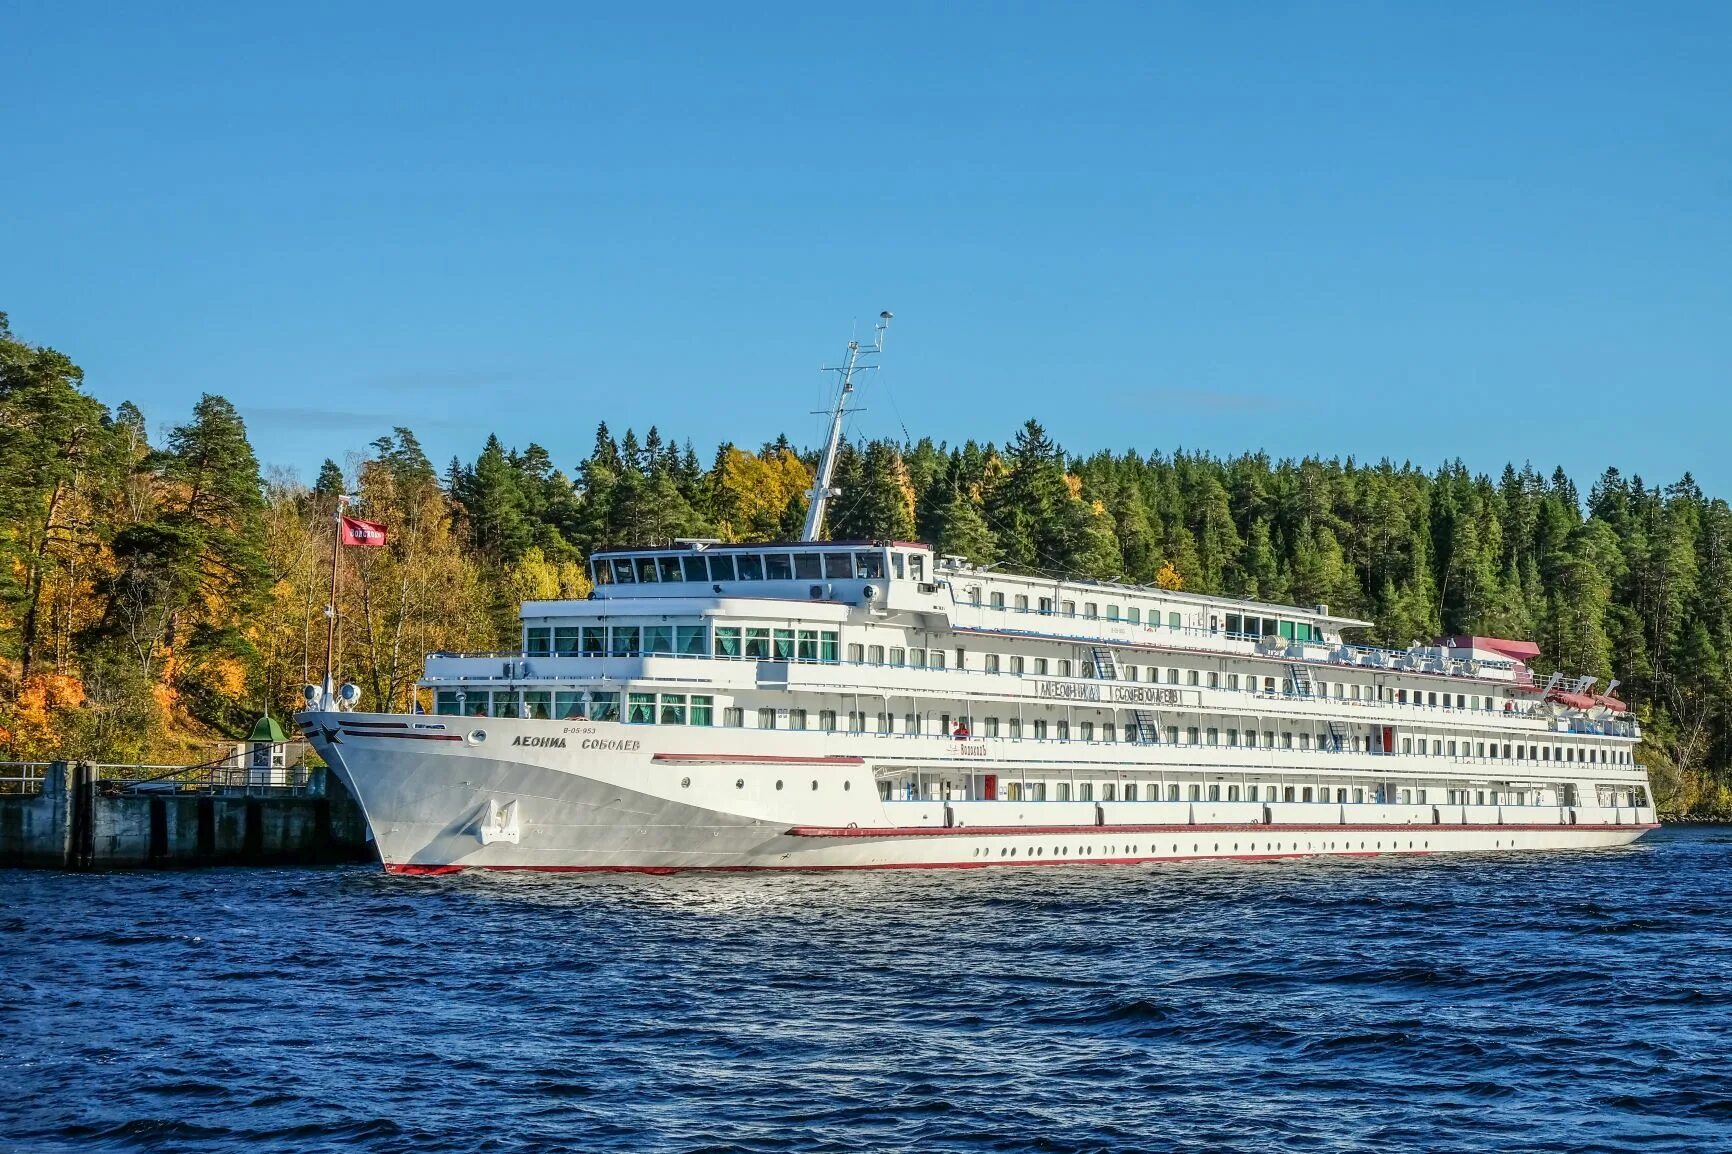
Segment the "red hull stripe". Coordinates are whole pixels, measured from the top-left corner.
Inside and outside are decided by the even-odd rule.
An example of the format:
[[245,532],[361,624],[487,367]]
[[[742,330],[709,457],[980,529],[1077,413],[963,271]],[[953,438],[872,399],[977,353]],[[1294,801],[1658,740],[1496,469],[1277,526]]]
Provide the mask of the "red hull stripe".
[[1135,833],[1176,833],[1190,835],[1233,832],[1261,832],[1278,837],[1291,833],[1321,834],[1338,831],[1398,834],[1419,831],[1539,831],[1617,829],[1655,830],[1657,824],[1627,825],[1566,825],[1555,823],[1537,824],[1353,824],[1307,825],[1243,824],[1187,825],[1170,824],[1035,826],[890,827],[793,827],[786,832],[791,836],[821,838],[909,838],[913,837],[1089,835]]
[[652,756],[652,761],[695,764],[779,764],[857,766],[864,764],[864,758],[855,756],[830,756],[812,757],[767,755],[691,754],[657,753]]
[[[469,871],[563,873],[635,873],[661,876],[689,872],[821,872],[849,870],[938,869],[952,868],[967,869],[1027,866],[1126,865],[1160,861],[1205,860],[1261,861],[1313,857],[1369,857],[1392,856],[1394,851],[1313,851],[1251,854],[1181,854],[1018,860],[988,860],[924,863],[917,862],[834,865],[761,866],[542,866],[456,865],[434,866],[406,864],[385,865],[386,872],[403,876],[438,876]],[[1401,850],[1402,855],[1428,855],[1439,851]]]
[[367,730],[354,730],[344,727],[344,736],[416,740],[426,740],[452,742],[462,740],[461,735],[446,734],[392,732],[383,732]]
[[408,729],[408,723],[391,721],[364,721],[354,720],[339,723],[346,728],[369,729]]

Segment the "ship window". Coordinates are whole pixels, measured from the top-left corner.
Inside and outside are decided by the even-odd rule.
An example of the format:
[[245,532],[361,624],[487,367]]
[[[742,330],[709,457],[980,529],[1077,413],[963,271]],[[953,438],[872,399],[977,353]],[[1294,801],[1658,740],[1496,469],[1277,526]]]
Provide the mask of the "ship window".
[[769,707],[757,709],[757,728],[764,730],[774,730],[776,726],[776,709]]
[[460,715],[462,711],[462,703],[460,699],[460,690],[436,690],[435,697],[435,713],[439,715]]
[[818,635],[816,630],[799,630],[797,636],[798,642],[797,659],[803,662],[810,662],[818,660]]
[[673,642],[672,625],[651,625],[643,628],[643,653],[648,654],[660,654],[673,652]]
[[723,725],[726,727],[739,728],[743,727],[743,709],[739,707],[730,707],[723,710]]
[[1101,801],[1112,801],[1116,800],[1116,788],[1114,783],[1103,783],[1101,789]]
[[1215,746],[1220,744],[1220,731],[1215,728],[1210,728],[1206,730],[1206,743],[1211,746]]
[[913,735],[917,736],[921,734],[921,726],[919,714],[910,713],[905,715],[904,721],[905,725],[904,732]]
[[1061,615],[1067,617],[1074,617],[1076,613],[1075,601],[1066,600],[1061,603]]
[[795,579],[806,580],[820,579],[822,575],[822,567],[820,555],[816,553],[795,553],[793,557],[793,570]]
[[1048,673],[1048,659],[1038,657],[1034,659],[1033,670],[1035,674],[1043,676]]
[[1133,606],[1127,609],[1127,621],[1131,624],[1140,624],[1141,620],[1141,608]]
[[900,552],[893,552],[891,555],[892,567],[892,572],[895,579],[902,579],[904,576],[904,554]]
[[590,721],[614,722],[619,720],[620,714],[618,692],[592,692],[588,708],[588,716]]
[[1115,605],[1108,605],[1106,612],[1106,620],[1115,622],[1119,620],[1121,610],[1119,606]]
[[680,625],[675,627],[676,652],[685,655],[703,655],[706,651],[706,631],[704,625]]
[[523,716],[530,719],[547,720],[551,718],[552,714],[551,692],[542,690],[532,690],[524,692]]
[[584,694],[579,691],[556,691],[553,698],[553,715],[556,719],[567,720],[582,720],[584,716]]
[[1174,629],[1182,629],[1182,618],[1180,613],[1171,611],[1168,615],[1168,627]]
[[1007,723],[1008,729],[1008,736],[1014,740],[1019,740],[1023,737],[1021,720],[1018,718],[1010,718]]
[[784,553],[774,553],[765,555],[765,576],[767,580],[792,580],[793,572],[789,555]]
[[1092,742],[1094,739],[1094,722],[1079,722],[1079,739],[1086,742]]
[[935,648],[928,651],[928,662],[929,668],[936,670],[942,670],[946,668],[946,663],[947,659],[945,650]]
[[1225,619],[1226,621],[1226,630],[1229,635],[1237,635],[1243,632],[1244,628],[1242,615],[1238,614],[1228,614]]
[[858,711],[850,711],[848,724],[849,732],[858,733],[864,732],[865,728],[865,716],[864,712]]
[[755,554],[741,554],[736,557],[739,579],[743,581],[751,581],[762,580],[764,575],[762,557]]
[[[580,632],[578,627],[556,626],[553,633],[553,651],[555,655],[562,656],[577,655]],[[605,647],[605,627],[601,629]]]
[[1056,739],[1062,741],[1068,741],[1070,738],[1070,724],[1068,720],[1058,720],[1054,722],[1054,728]]
[[773,631],[773,659],[779,661],[790,661],[794,659],[795,653],[795,631],[791,629],[784,629],[778,628]]
[[888,651],[888,663],[893,667],[901,667],[907,664],[907,659],[906,650],[900,647],[890,647]]
[[829,579],[851,579],[855,576],[852,555],[845,553],[823,554],[825,577]]
[[984,719],[984,737],[999,737],[999,719],[995,717],[988,717]]
[[658,559],[659,576],[661,581],[676,583],[683,581],[683,575],[680,563],[681,558],[670,556],[663,556]]
[[1166,731],[1168,744],[1177,744],[1179,741],[1179,730],[1177,726],[1168,726]]
[[1229,785],[1227,792],[1227,800],[1231,802],[1236,802],[1240,800],[1240,786],[1236,785]]
[[1014,608],[1019,612],[1026,612],[1029,606],[1028,597],[1025,595],[1017,595],[1014,600]]
[[635,558],[637,578],[640,583],[653,583],[657,581],[655,558],[651,556]]
[[984,671],[990,673],[998,673],[1000,670],[1000,660],[999,655],[992,653],[984,654]]
[[1192,669],[1187,672],[1187,684],[1191,686],[1195,686],[1199,685],[1199,670]]
[[807,727],[808,712],[803,709],[789,709],[789,730],[804,731]]
[[1404,737],[1402,740],[1402,754],[1412,754],[1412,737]]
[[525,652],[527,656],[549,656],[550,636],[550,627],[531,627],[526,630]]
[[603,559],[604,560],[592,561],[590,568],[593,582],[597,585],[608,585],[613,583],[613,570],[611,561]]
[[601,656],[607,652],[607,626],[583,626],[579,632],[580,639],[569,636],[572,631],[561,628],[555,629],[555,651],[561,655],[568,655],[573,652],[573,644],[577,646],[577,652],[591,656]]
[[1053,599],[1046,597],[1040,597],[1037,602],[1038,612],[1043,615],[1051,615],[1053,611]]
[[733,582],[736,578],[736,571],[733,554],[721,554],[708,557],[708,564],[711,582]]
[[639,654],[641,630],[635,626],[617,626],[612,629],[612,650],[615,655],[633,656]]
[[613,559],[612,564],[616,582],[622,584],[635,583],[636,579],[630,559]]
[[1228,747],[1236,747],[1240,744],[1239,731],[1235,728],[1230,728],[1226,730],[1226,743]]
[[1061,677],[1068,677],[1072,676],[1072,662],[1068,659],[1059,659],[1057,662],[1057,675]]
[[1083,615],[1085,619],[1096,619],[1098,616],[1098,607],[1097,603],[1091,602],[1085,602]]
[[839,658],[838,654],[839,646],[837,633],[833,631],[820,631],[820,660],[824,662],[833,663],[837,662]]
[[1240,690],[1240,674],[1228,674],[1228,690],[1236,692]]
[[741,642],[742,630],[738,627],[724,627],[718,626],[715,630],[714,651],[717,657],[737,658],[742,655]]
[[636,724],[654,723],[656,694],[652,693],[634,693],[628,693],[627,723]]
[[861,552],[855,554],[856,562],[856,576],[865,579],[882,579],[884,575],[883,554],[876,552]]
[[1094,800],[1094,792],[1093,783],[1081,783],[1078,787],[1078,800],[1083,801],[1090,801]]
[[885,647],[880,645],[872,645],[867,648],[867,662],[872,665],[881,665],[885,663]]
[[926,649],[917,647],[908,650],[908,663],[911,667],[922,668],[926,665]]
[[996,591],[990,594],[989,603],[991,608],[997,610],[1001,610],[1005,608],[1005,597],[1003,592]]
[[1199,744],[1199,727],[1187,727],[1186,732],[1186,743],[1193,746]]
[[833,710],[820,710],[819,717],[819,728],[826,732],[835,732],[837,728],[837,712]]
[[1062,801],[1067,801],[1071,800],[1071,785],[1067,782],[1061,782],[1057,784],[1056,792],[1057,800]]
[[745,632],[745,656],[749,658],[766,659],[770,656],[769,647],[770,630],[765,628],[746,627]]
[[690,582],[705,582],[707,578],[705,562],[703,556],[687,556],[681,559],[684,580]]
[[686,723],[687,707],[687,697],[683,694],[660,694],[660,723],[682,725]]
[[1457,742],[1453,740],[1447,741],[1447,752],[1449,756],[1456,756],[1457,752]]
[[1036,740],[1045,740],[1048,735],[1048,723],[1042,719],[1036,719],[1033,723],[1033,735]]

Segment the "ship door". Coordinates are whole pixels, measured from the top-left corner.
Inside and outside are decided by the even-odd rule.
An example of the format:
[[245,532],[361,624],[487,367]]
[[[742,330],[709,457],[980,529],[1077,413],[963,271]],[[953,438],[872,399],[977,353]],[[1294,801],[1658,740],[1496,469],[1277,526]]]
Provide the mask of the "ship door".
[[981,800],[997,800],[997,786],[998,780],[997,775],[988,774],[981,777],[982,789]]
[[1394,746],[1395,740],[1393,727],[1385,726],[1381,732],[1381,739],[1382,745],[1381,752],[1388,754],[1394,752]]

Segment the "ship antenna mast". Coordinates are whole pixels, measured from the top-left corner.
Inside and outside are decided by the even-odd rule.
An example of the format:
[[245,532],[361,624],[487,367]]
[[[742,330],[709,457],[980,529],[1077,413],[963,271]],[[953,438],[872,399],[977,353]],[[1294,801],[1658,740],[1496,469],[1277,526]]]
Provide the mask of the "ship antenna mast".
[[830,486],[845,413],[852,411],[845,407],[854,389],[855,373],[878,369],[877,363],[863,363],[863,358],[874,358],[882,352],[888,325],[894,314],[886,310],[879,314],[872,344],[863,346],[859,340],[850,340],[844,365],[826,366],[823,371],[839,373],[841,383],[830,415],[831,419],[826,444],[812,488],[808,493],[809,503],[801,541],[819,540],[829,499],[840,492]]

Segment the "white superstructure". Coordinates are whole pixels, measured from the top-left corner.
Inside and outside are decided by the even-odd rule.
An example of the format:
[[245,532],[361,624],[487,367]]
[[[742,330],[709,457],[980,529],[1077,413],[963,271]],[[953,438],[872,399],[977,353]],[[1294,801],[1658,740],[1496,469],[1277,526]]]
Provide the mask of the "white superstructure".
[[1364,624],[1315,608],[1267,605],[1144,587],[1052,580],[979,569],[912,543],[695,544],[598,553],[591,599],[523,604],[521,649],[504,653],[428,657],[433,714],[304,713],[303,728],[365,807],[387,869],[496,867],[641,869],[969,865],[1606,846],[1631,842],[1654,823],[1646,775],[1633,759],[1639,730],[1622,704],[1583,679],[1536,684],[1525,662],[1533,647],[1491,638],[1452,638],[1395,652],[1348,644],[1342,632]]

